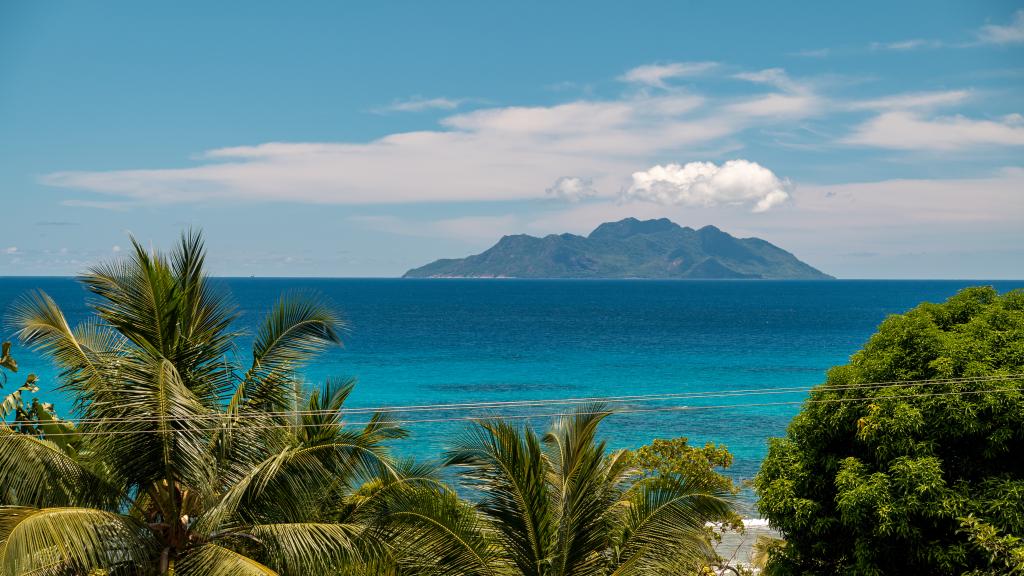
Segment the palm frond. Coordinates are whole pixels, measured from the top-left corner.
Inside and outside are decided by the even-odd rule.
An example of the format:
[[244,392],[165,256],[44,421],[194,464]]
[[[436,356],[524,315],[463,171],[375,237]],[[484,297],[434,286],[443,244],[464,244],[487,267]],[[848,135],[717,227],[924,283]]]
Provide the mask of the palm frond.
[[547,469],[544,462],[540,440],[529,426],[521,431],[506,422],[496,420],[479,422],[463,435],[447,453],[446,464],[459,467],[460,475],[468,486],[483,493],[478,508],[490,521],[495,528],[509,558],[523,575],[543,575],[554,554],[553,544],[556,540],[556,524],[546,485]]
[[26,294],[13,305],[9,320],[18,330],[19,336],[25,343],[48,356],[62,369],[62,388],[75,394],[76,407],[80,408],[106,389],[111,375],[115,373],[120,352],[123,347],[123,339],[107,327],[94,320],[85,322],[74,329],[70,327],[58,305],[49,295],[42,291],[34,291]]
[[0,507],[0,569],[6,575],[21,575],[58,565],[66,567],[68,572],[86,573],[98,569],[111,569],[121,566],[147,566],[153,558],[155,547],[146,529],[131,519],[121,515],[89,508],[48,508]]
[[176,363],[191,367],[186,382],[190,388],[206,387],[221,398],[235,385],[234,373],[236,368],[233,363],[227,363],[223,360],[232,348],[234,339],[241,334],[230,328],[238,316],[236,308],[227,295],[227,290],[217,290],[205,274],[205,249],[201,233],[196,230],[183,234],[178,246],[170,254],[170,268],[181,295],[179,307],[180,311],[181,337],[176,353]]
[[175,574],[183,576],[277,576],[277,572],[246,555],[226,547],[211,543],[207,543],[189,551],[175,563]]
[[89,433],[89,447],[103,455],[119,476],[128,479],[130,485],[146,486],[158,481],[181,481],[190,486],[202,486],[208,482],[213,468],[210,452],[212,413],[183,382],[175,366],[166,359],[144,359],[142,363],[133,359],[123,364],[117,402],[93,402],[85,412],[90,421],[82,425],[82,433]]
[[55,443],[17,432],[6,426],[0,426],[0,497],[2,502],[43,507],[76,505],[111,506],[118,500],[119,490],[102,477],[65,452]]
[[341,486],[351,487],[357,478],[368,478],[384,473],[395,476],[393,465],[385,447],[369,442],[357,432],[342,431],[324,442],[313,444],[299,444],[282,448],[279,452],[269,455],[261,462],[251,467],[248,473],[232,480],[217,504],[208,509],[197,522],[196,529],[204,533],[210,533],[239,518],[248,523],[265,522],[269,519],[284,522],[295,522],[305,518],[322,503],[323,497]]
[[[682,565],[699,566],[713,559],[714,555],[705,527],[707,522],[725,520],[733,514],[731,493],[718,491],[700,480],[670,477],[657,477],[640,482],[628,495],[622,521],[622,531],[616,545],[621,559],[643,574],[645,570],[665,570]],[[625,574],[634,571],[621,571]]]
[[345,327],[337,314],[319,299],[305,294],[291,294],[282,297],[263,321],[254,341],[252,366],[243,378],[240,391],[235,393],[251,403],[267,409],[279,409],[287,407],[287,394],[289,389],[282,385],[290,382],[292,373],[303,366],[328,347],[341,344],[339,332]]
[[360,527],[337,523],[307,522],[258,524],[246,529],[260,541],[268,565],[285,574],[325,574],[347,563],[356,563],[359,559],[358,547],[355,542],[359,535]]
[[404,485],[404,489],[382,491],[373,504],[374,521],[367,535],[384,543],[391,551],[396,563],[411,573],[419,575],[445,575],[460,576],[496,574],[505,562],[498,549],[488,536],[490,529],[470,504],[463,501],[453,492],[444,488]]
[[227,329],[235,315],[223,294],[215,294],[208,288],[201,269],[203,257],[201,241],[198,237],[186,238],[170,258],[158,253],[149,253],[136,239],[132,239],[133,251],[129,258],[92,267],[81,280],[96,297],[91,306],[100,318],[131,342],[139,353],[153,359],[167,359],[176,365],[184,383],[211,408],[220,404],[233,384],[232,371],[224,368],[223,358],[230,349],[233,336]]
[[575,413],[558,418],[544,439],[550,470],[548,480],[552,487],[550,491],[558,523],[556,547],[557,555],[552,559],[556,573],[573,574],[593,573],[605,560],[603,554],[613,522],[613,511],[621,494],[617,480],[608,470],[609,462],[605,455],[604,443],[595,441],[598,425],[610,412],[601,404],[582,405]]
[[94,265],[79,279],[98,298],[91,303],[98,316],[152,358],[173,358],[175,342],[180,328],[178,302],[180,297],[166,258],[159,254],[147,251],[135,238],[131,238],[132,250],[130,258]]

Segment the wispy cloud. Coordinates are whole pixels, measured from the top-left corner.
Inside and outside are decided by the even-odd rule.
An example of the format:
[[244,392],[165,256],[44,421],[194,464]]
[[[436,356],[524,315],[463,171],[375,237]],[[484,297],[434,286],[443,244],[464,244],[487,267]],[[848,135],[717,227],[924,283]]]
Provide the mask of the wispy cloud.
[[1024,127],[1009,120],[980,120],[968,118],[961,115],[927,118],[917,113],[906,111],[893,111],[881,114],[861,124],[848,136],[843,139],[843,143],[904,150],[949,151],[988,146],[1024,146]]
[[777,90],[727,105],[730,113],[743,116],[780,119],[805,118],[820,113],[825,102],[816,92],[810,84],[795,80],[780,68],[771,68],[758,71],[738,73],[732,76],[736,79],[757,84],[767,85]]
[[433,220],[420,220],[389,215],[372,215],[352,216],[347,220],[370,229],[402,236],[445,238],[476,241],[493,241],[506,234],[522,233],[526,222],[516,215],[508,214],[495,216],[471,216]]
[[420,112],[430,110],[453,110],[461,106],[467,102],[467,99],[454,99],[442,97],[426,98],[416,96],[411,98],[402,100],[395,100],[391,104],[374,109],[373,112],[380,114],[394,113],[399,112]]
[[987,25],[983,27],[978,31],[977,36],[979,41],[986,44],[995,44],[1000,45],[1024,43],[1024,10],[1019,10],[1014,13],[1009,24],[1005,25]]
[[903,93],[879,98],[854,101],[847,106],[853,110],[880,110],[884,111],[893,110],[928,109],[951,106],[963,103],[971,97],[971,91],[965,90],[951,90],[943,91]]
[[36,226],[47,227],[61,227],[76,226],[80,223],[69,221],[39,221],[35,223]]
[[406,202],[487,201],[542,197],[551,184],[568,174],[590,182],[593,190],[620,191],[637,167],[650,164],[651,158],[667,151],[697,154],[748,128],[803,117],[814,112],[813,95],[779,71],[773,71],[766,92],[750,96],[736,96],[714,103],[700,95],[671,91],[653,96],[643,92],[608,100],[579,99],[551,106],[486,108],[444,117],[436,130],[396,133],[368,142],[266,143],[205,151],[199,164],[187,168],[59,172],[42,177],[45,184],[119,197],[116,202],[104,199],[68,200],[64,204],[122,210],[134,202],[171,203],[242,199],[246,200],[354,204],[385,204]]
[[[897,94],[857,100],[826,95],[827,79],[793,77],[780,67],[734,74],[733,79],[754,84],[753,93],[713,97],[693,90],[629,90],[617,99],[578,98],[554,105],[489,107],[442,116],[435,129],[393,133],[369,142],[271,142],[204,151],[191,167],[55,172],[41,177],[44,184],[106,196],[67,199],[65,205],[123,211],[147,203],[192,203],[210,201],[286,202],[340,204],[383,204],[429,202],[505,201],[559,196],[567,199],[604,195],[609,199],[630,185],[630,174],[668,158],[719,158],[743,147],[742,137],[748,130],[786,131],[834,113],[846,116],[826,132],[843,136],[810,132],[814,145],[845,144],[889,149],[951,150],[979,146],[1019,146],[1024,128],[1011,116],[995,120],[972,119],[961,116],[930,117],[934,108],[951,108],[966,101],[972,93],[965,90]],[[646,86],[701,67],[691,64],[668,71],[639,67],[627,73]],[[878,113],[849,125],[850,111]]]
[[869,45],[869,49],[877,51],[907,51],[923,49],[930,49],[939,48],[943,46],[942,42],[936,40],[922,39],[912,39],[889,42],[874,42]]
[[[140,203],[136,201],[116,201],[94,200],[69,199],[61,202],[62,205],[72,207],[79,207],[118,211],[126,211]],[[45,175],[41,181],[44,183],[49,183],[50,177]],[[100,173],[81,173],[86,180],[89,180],[88,174],[102,174]],[[83,185],[82,188],[89,189],[89,185]]]
[[676,62],[672,63],[643,65],[632,69],[619,77],[621,81],[662,88],[666,86],[666,81],[671,79],[702,74],[718,66],[717,62]]
[[825,58],[829,56],[832,51],[828,48],[822,48],[818,49],[808,49],[789,53],[790,56],[793,56],[809,58]]

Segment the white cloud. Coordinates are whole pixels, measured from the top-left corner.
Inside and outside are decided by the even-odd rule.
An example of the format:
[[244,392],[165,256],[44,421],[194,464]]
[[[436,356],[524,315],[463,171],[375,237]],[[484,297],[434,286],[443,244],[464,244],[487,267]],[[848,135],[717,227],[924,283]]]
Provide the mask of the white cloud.
[[545,191],[547,195],[563,200],[571,202],[578,202],[584,199],[596,196],[597,192],[593,185],[592,180],[588,178],[572,177],[560,177]]
[[10,246],[12,247],[7,247],[4,251],[5,255],[6,254],[12,255],[17,253],[19,249],[15,246]]
[[717,62],[676,62],[674,63],[645,65],[631,69],[619,78],[621,81],[657,87],[665,87],[665,81],[670,79],[701,74],[717,67]]
[[404,100],[397,100],[386,106],[375,109],[374,112],[379,113],[402,112],[421,112],[427,110],[454,110],[466,102],[464,99],[453,99],[441,97],[433,98],[425,98],[417,96]]
[[917,39],[910,39],[908,40],[889,42],[875,42],[870,45],[871,50],[911,51],[912,50],[930,48],[937,48],[942,46],[941,42],[935,40]]
[[118,201],[72,199],[64,204],[119,209],[138,203],[170,203],[232,200],[354,204],[381,204],[411,202],[479,201],[535,198],[558,178],[568,174],[589,174],[596,189],[617,190],[638,164],[663,151],[698,153],[725,137],[741,131],[754,122],[721,108],[708,108],[701,96],[673,93],[652,97],[644,95],[614,100],[578,100],[553,106],[488,108],[442,118],[439,130],[397,133],[370,142],[270,143],[205,151],[199,164],[186,168],[58,172],[43,176],[44,184],[120,197]]
[[[1001,224],[1019,222],[1024,218],[1024,196],[1019,193],[1024,185],[1024,169],[1012,167],[1003,169],[989,177],[954,179],[897,179],[875,182],[823,185],[801,185],[796,202],[804,218],[822,217],[830,227],[841,219],[848,218],[846,227],[889,226],[900,223],[925,225],[967,223]],[[965,194],[969,197],[970,202],[965,202]]]
[[[931,108],[955,105],[970,96],[967,91],[912,93],[855,102],[827,98],[817,92],[815,80],[793,79],[779,68],[737,74],[734,78],[758,85],[754,94],[713,99],[682,91],[657,92],[654,96],[642,91],[611,100],[577,99],[556,105],[492,107],[444,116],[433,130],[395,133],[367,142],[272,142],[204,151],[195,164],[182,168],[54,172],[40,179],[49,185],[107,196],[65,199],[64,205],[124,210],[148,204],[238,201],[343,204],[384,204],[430,202],[502,201],[541,198],[543,189],[554,188],[548,195],[558,195],[556,181],[568,175],[586,175],[593,190],[614,191],[629,185],[629,173],[667,157],[719,157],[744,146],[737,136],[750,129],[792,128],[794,122],[841,110],[878,110],[881,114],[855,127],[842,143],[901,149],[951,149],[982,145],[1019,145],[1023,128],[1013,117],[984,121],[960,117],[930,118],[922,114]],[[813,146],[833,137],[815,133]]]
[[888,110],[928,109],[959,104],[969,99],[971,92],[966,90],[951,90],[949,91],[922,92],[898,94],[880,98],[854,102],[849,105],[850,110]]
[[978,33],[978,38],[980,42],[988,44],[1009,44],[1024,43],[1024,10],[1018,10],[1014,14],[1010,23],[1004,26],[998,25],[988,25],[981,28]]
[[1000,119],[1006,124],[1016,126],[1024,125],[1024,115],[1017,113],[1012,113],[1005,115]]
[[113,245],[111,249],[111,250],[113,253],[117,253],[121,252],[122,248],[118,245]]
[[825,103],[823,99],[817,95],[810,85],[793,79],[782,68],[772,68],[759,71],[735,74],[733,77],[740,80],[773,87],[778,91],[756,96],[727,106],[728,113],[755,118],[762,117],[766,118],[787,119],[801,118],[815,115],[821,112]]
[[678,164],[658,165],[632,175],[633,183],[624,194],[625,199],[650,201],[659,203],[709,207],[721,205],[753,205],[753,212],[763,212],[788,200],[790,184],[780,179],[770,170],[756,163],[745,160],[730,160],[719,166],[709,162],[693,162],[682,165]]
[[882,114],[863,123],[844,139],[843,143],[894,149],[948,151],[983,146],[1024,146],[1024,126],[1008,121],[977,120],[958,115],[945,117],[929,118],[908,111],[894,111]]
[[806,87],[793,80],[782,68],[771,68],[758,71],[738,73],[732,76],[737,79],[760,84],[765,84],[773,86],[787,92],[797,92],[806,91]]
[[524,223],[518,216],[509,214],[497,216],[472,216],[435,220],[417,220],[388,215],[351,216],[349,220],[371,229],[403,236],[442,238],[493,242],[505,234],[523,233]]
[[822,48],[820,49],[814,49],[802,50],[795,52],[790,53],[791,56],[796,56],[810,58],[824,58],[830,55],[830,49],[826,48]]
[[[687,205],[599,201],[571,205],[530,220],[522,230],[537,234],[560,232],[587,233],[600,223],[631,216],[643,219],[666,217],[680,224],[696,228],[711,223],[735,236],[755,236],[774,243],[824,271],[843,277],[937,277],[1016,278],[1024,265],[1024,229],[1024,193],[1024,168],[1007,168],[985,176],[957,179],[896,179],[824,185],[804,182],[792,190],[787,209],[774,209],[756,215],[724,205],[695,210]],[[1015,251],[1017,256],[1006,256],[981,264],[972,255],[995,249]],[[851,256],[851,252],[874,253],[878,256],[870,260]],[[921,253],[921,257],[905,256],[910,251]]]
[[730,112],[737,115],[753,118],[772,118],[780,120],[803,118],[819,114],[822,110],[824,103],[820,98],[810,93],[792,94],[785,94],[773,93],[738,102],[727,107]]

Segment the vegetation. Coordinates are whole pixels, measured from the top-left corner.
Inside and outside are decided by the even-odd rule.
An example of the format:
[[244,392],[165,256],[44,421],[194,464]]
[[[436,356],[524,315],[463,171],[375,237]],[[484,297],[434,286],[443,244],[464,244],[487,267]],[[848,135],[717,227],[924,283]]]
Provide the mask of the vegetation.
[[58,307],[45,293],[34,293],[17,305],[13,316],[24,340],[46,352],[63,370],[63,390],[73,397],[80,424],[60,430],[0,428],[0,570],[3,574],[44,573],[77,574],[100,568],[115,573],[241,574],[321,573],[336,565],[359,565],[378,547],[387,522],[375,500],[386,497],[393,485],[416,482],[416,469],[396,465],[388,456],[384,443],[403,434],[380,414],[360,429],[346,428],[338,415],[352,384],[333,380],[306,394],[295,371],[324,347],[338,343],[339,319],[321,303],[299,296],[281,298],[255,336],[251,364],[243,368],[231,354],[236,334],[231,328],[235,310],[209,284],[202,273],[204,256],[199,236],[191,235],[167,257],[148,253],[137,243],[131,260],[94,267],[82,280],[94,296],[94,318],[73,329]]
[[494,534],[495,552],[481,567],[480,573],[503,574],[512,566],[515,574],[527,576],[693,574],[716,559],[705,530],[705,522],[731,518],[730,493],[713,483],[707,475],[689,476],[670,472],[649,477],[632,465],[633,455],[625,451],[607,454],[604,443],[596,441],[597,426],[609,413],[597,404],[560,419],[541,437],[531,427],[517,428],[501,420],[480,422],[464,436],[448,454],[447,464],[459,467],[463,483],[481,495],[476,506],[482,517],[484,531]]
[[[714,558],[704,528],[706,521],[731,518],[731,486],[709,471],[712,462],[728,457],[716,448],[697,459],[655,465],[659,450],[609,453],[594,435],[607,410],[593,405],[561,419],[544,435],[497,420],[476,423],[446,457],[478,499],[468,502],[439,480],[436,468],[393,459],[387,445],[405,433],[384,415],[376,414],[360,427],[346,426],[341,411],[354,383],[332,379],[311,390],[302,385],[299,370],[326,347],[338,344],[342,323],[329,307],[307,295],[284,296],[269,313],[255,335],[250,363],[238,358],[234,307],[205,279],[201,237],[188,234],[169,255],[150,253],[136,243],[129,259],[95,267],[81,278],[92,295],[93,318],[72,328],[55,302],[43,292],[31,293],[14,308],[13,319],[23,341],[47,354],[62,370],[61,388],[73,401],[74,422],[58,419],[50,405],[21,397],[36,392],[34,376],[6,398],[0,432],[0,574],[166,574],[515,575],[647,575],[697,572]],[[0,367],[16,372],[17,364],[4,344]]]
[[[784,534],[786,541],[772,548],[769,568],[773,574],[922,574],[1003,573],[1022,570],[1019,536],[1024,534],[1024,402],[1019,375],[1024,371],[1024,292],[1016,291],[1000,296],[991,288],[969,288],[941,304],[923,304],[905,314],[889,317],[850,363],[830,370],[827,383],[813,392],[801,413],[793,420],[785,438],[773,440],[756,482],[761,512]],[[873,386],[866,383],[995,376],[1007,379]]]
[[506,277],[529,278],[684,278],[699,279],[744,278],[827,279],[831,277],[801,261],[785,250],[759,238],[736,238],[711,225],[697,230],[680,226],[666,219],[641,221],[628,217],[620,221],[601,224],[586,237],[571,234],[549,235],[542,238],[526,235],[505,236],[486,252],[460,259],[442,259],[408,271],[405,277]]

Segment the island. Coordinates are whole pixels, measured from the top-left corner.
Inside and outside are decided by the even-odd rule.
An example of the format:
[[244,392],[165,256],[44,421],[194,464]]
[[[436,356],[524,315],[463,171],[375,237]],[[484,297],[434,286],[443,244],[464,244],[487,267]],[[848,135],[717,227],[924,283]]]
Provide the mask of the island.
[[505,236],[491,248],[479,254],[457,259],[441,259],[404,273],[404,278],[579,278],[602,279],[634,278],[657,279],[830,279],[834,278],[803,262],[787,251],[759,238],[737,238],[711,225],[698,229],[681,226],[665,218],[642,221],[634,218],[627,218],[620,221],[601,224],[587,236],[564,233],[537,237],[524,234]]

